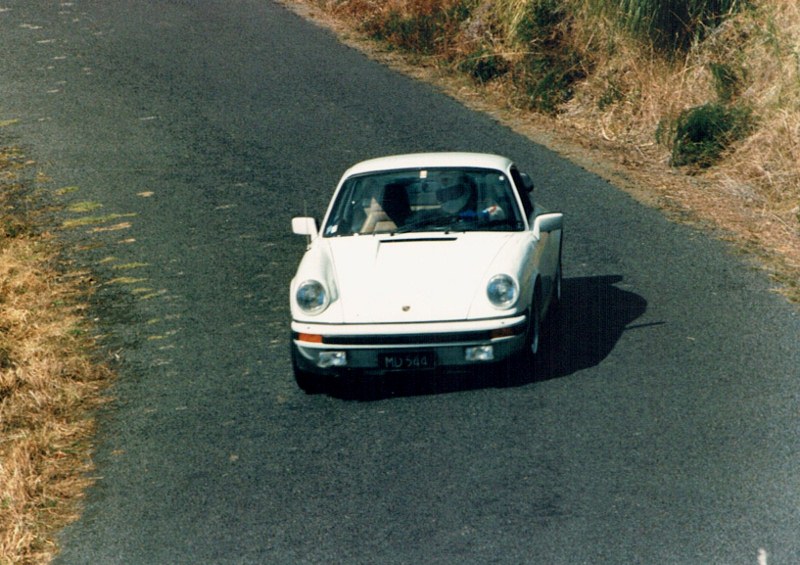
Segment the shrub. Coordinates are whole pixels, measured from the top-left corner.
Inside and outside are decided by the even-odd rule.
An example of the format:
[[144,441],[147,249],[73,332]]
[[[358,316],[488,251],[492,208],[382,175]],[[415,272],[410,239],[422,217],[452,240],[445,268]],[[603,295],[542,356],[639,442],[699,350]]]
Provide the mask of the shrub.
[[500,57],[494,54],[486,48],[480,47],[471,54],[464,58],[458,66],[459,70],[468,74],[477,81],[483,83],[490,81],[507,73],[509,69],[508,64]]
[[721,154],[730,144],[746,135],[751,126],[751,113],[749,109],[741,108],[728,108],[720,104],[712,103],[686,110],[680,114],[675,122],[671,163],[673,166],[696,165],[702,167],[708,167],[714,164]]

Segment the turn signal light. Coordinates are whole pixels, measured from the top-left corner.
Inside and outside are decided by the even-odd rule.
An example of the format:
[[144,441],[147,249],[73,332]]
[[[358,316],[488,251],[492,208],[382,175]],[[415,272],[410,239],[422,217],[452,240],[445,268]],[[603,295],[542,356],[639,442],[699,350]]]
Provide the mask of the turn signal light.
[[491,331],[490,336],[492,339],[506,337],[511,337],[515,335],[514,328],[510,327],[505,327],[501,328],[495,329]]
[[315,334],[299,333],[297,339],[300,341],[310,343],[319,343],[319,344],[323,343],[323,336]]

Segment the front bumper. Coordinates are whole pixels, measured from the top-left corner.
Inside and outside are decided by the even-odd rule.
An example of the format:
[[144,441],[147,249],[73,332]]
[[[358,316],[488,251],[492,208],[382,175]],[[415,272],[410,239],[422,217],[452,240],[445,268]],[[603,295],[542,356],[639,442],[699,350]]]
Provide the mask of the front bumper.
[[[463,368],[507,359],[523,349],[527,327],[527,316],[523,314],[506,318],[457,322],[408,323],[398,324],[358,324],[332,325],[292,322],[292,344],[296,368],[305,372],[334,375],[355,371],[365,373],[385,373],[397,368],[408,370],[421,370],[437,368]],[[432,364],[387,366],[386,356],[432,360]]]

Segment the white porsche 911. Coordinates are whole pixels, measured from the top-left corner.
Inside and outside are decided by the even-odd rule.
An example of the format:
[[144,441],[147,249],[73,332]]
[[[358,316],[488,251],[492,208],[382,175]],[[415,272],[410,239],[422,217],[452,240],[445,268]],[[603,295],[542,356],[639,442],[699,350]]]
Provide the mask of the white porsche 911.
[[356,164],[343,174],[320,227],[312,217],[292,218],[293,233],[309,236],[309,244],[290,286],[292,364],[297,384],[307,392],[319,391],[330,377],[351,373],[378,374],[395,371],[423,371],[474,366],[513,360],[524,370],[538,352],[543,319],[561,295],[561,253],[563,216],[559,213],[545,213],[531,201],[532,183],[508,158],[478,153],[423,153],[379,158]]

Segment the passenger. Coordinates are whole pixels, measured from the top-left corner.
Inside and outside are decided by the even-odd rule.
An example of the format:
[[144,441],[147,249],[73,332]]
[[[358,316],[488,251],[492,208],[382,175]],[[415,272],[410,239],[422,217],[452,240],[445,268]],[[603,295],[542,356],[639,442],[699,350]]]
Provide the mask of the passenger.
[[358,233],[366,234],[391,232],[404,224],[412,213],[406,187],[399,183],[391,183],[383,187],[381,198],[372,197],[368,208],[365,209],[366,218]]
[[389,218],[398,227],[403,226],[411,214],[411,209],[408,194],[405,186],[400,183],[392,183],[385,186],[382,202],[382,207]]

